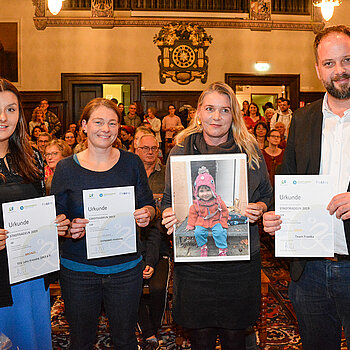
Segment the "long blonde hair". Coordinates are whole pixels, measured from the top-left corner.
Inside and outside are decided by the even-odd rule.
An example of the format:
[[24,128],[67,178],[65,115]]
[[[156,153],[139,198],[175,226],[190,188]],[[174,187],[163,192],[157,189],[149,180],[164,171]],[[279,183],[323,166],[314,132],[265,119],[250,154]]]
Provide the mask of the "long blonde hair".
[[241,152],[247,153],[249,167],[253,169],[255,165],[258,169],[260,166],[259,162],[260,158],[258,152],[258,147],[257,142],[252,134],[249,133],[241,114],[240,107],[236,97],[231,87],[223,82],[215,82],[210,84],[208,88],[203,91],[198,100],[198,104],[196,113],[192,123],[184,130],[175,137],[176,145],[182,146],[185,138],[192,134],[202,132],[203,130],[199,115],[200,109],[204,99],[209,94],[215,92],[226,95],[229,99],[232,113],[232,132],[234,140]]

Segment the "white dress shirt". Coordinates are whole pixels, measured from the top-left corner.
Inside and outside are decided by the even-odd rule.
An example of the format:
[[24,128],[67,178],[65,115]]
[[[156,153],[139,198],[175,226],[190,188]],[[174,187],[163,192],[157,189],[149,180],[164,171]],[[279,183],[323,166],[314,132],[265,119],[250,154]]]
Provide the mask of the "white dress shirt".
[[[345,111],[343,116],[340,117],[332,112],[328,106],[328,96],[326,93],[322,105],[323,120],[322,131],[321,152],[320,175],[332,175],[335,182],[335,189],[334,193],[338,194],[346,192],[350,181],[350,108]],[[342,219],[337,219],[334,213],[333,217],[334,237],[334,245],[335,253],[340,254],[347,255],[348,253],[343,223]]]

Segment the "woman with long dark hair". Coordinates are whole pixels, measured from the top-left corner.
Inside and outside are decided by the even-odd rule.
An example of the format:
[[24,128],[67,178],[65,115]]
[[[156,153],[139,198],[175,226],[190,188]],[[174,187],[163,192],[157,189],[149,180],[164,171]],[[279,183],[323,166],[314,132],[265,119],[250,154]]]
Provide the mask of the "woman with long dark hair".
[[[2,203],[39,197],[45,195],[45,188],[43,180],[43,170],[26,136],[26,129],[24,116],[20,101],[19,91],[8,81],[0,78],[0,207],[0,331],[10,338],[14,348],[24,350],[38,349],[42,350],[51,349],[50,298],[48,287],[52,276],[48,275],[15,284],[10,286],[6,246],[7,231],[3,229],[4,225],[2,209]],[[59,234],[63,236],[68,228],[69,222],[64,215],[59,215],[56,219]]]

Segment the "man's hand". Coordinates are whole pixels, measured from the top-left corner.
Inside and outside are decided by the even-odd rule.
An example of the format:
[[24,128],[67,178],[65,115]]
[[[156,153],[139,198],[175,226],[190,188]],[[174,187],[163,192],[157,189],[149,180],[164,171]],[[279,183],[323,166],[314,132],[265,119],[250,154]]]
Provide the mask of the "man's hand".
[[327,209],[332,216],[335,212],[337,218],[342,220],[346,220],[350,218],[350,192],[345,192],[347,193],[342,193],[337,195],[333,197],[327,207]]
[[273,234],[274,236],[276,231],[280,230],[282,221],[280,216],[278,215],[276,215],[274,211],[270,211],[263,214],[263,219],[264,231],[268,233],[273,236]]

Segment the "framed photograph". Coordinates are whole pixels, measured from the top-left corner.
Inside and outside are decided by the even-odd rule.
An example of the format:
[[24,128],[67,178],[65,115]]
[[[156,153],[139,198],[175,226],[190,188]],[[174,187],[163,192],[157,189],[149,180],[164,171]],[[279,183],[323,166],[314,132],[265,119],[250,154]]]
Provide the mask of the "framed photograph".
[[0,77],[5,78],[13,82],[19,82],[18,65],[18,23],[14,22],[0,22]]
[[173,209],[179,221],[175,226],[174,235],[174,250],[175,262],[194,262],[217,261],[250,260],[249,237],[249,219],[244,215],[248,200],[246,154],[229,154],[217,155],[200,155],[174,156],[170,158],[171,168],[171,181],[173,200]]

